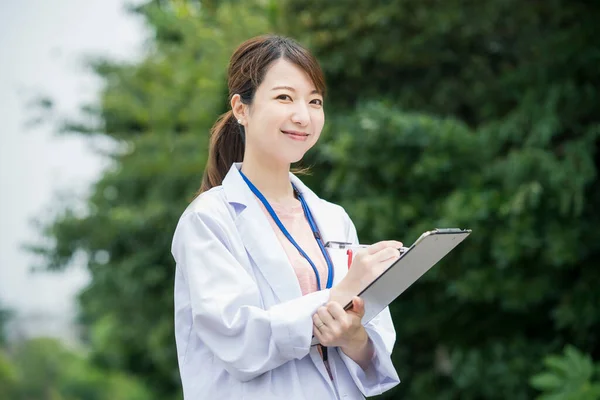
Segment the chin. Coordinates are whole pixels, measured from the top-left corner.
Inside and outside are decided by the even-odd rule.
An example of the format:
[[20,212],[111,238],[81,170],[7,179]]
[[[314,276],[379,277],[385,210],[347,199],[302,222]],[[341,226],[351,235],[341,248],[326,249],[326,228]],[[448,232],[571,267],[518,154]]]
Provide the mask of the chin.
[[288,162],[289,164],[293,164],[301,161],[303,158],[305,154],[305,152],[303,153],[294,155],[288,158]]
[[282,154],[280,153],[277,158],[276,156],[277,163],[287,165],[296,163],[302,160],[306,152],[304,151],[300,153],[298,152],[290,152]]

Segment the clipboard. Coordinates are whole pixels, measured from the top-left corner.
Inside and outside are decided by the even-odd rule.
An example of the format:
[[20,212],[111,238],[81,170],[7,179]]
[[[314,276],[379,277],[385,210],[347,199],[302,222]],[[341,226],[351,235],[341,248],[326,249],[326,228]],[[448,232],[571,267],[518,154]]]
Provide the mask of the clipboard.
[[[363,299],[365,307],[365,314],[362,320],[362,325],[366,324],[374,318],[416,281],[465,239],[472,231],[468,229],[448,228],[441,228],[425,232],[416,240],[414,244],[357,295]],[[343,307],[346,311],[352,307],[351,301]],[[320,344],[314,336],[311,345]]]

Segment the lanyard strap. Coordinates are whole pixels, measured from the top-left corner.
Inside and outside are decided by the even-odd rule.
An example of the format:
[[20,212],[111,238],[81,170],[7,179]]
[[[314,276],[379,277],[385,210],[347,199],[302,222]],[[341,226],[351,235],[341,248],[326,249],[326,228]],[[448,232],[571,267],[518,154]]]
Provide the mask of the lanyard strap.
[[323,241],[315,221],[302,194],[294,187],[294,191],[295,190],[304,210],[305,215],[310,225],[316,240],[326,261],[328,267],[328,271],[327,288],[331,288],[333,280],[333,265],[331,260],[324,246]]
[[[311,265],[316,277],[318,289],[321,290],[321,285],[319,273],[314,263],[293,238],[282,223],[267,200],[262,194],[243,173],[239,171],[242,177],[248,186],[265,207],[276,224],[284,235],[307,261]],[[318,228],[306,203],[303,197],[293,185],[294,190],[300,201],[306,218],[315,237],[327,264],[328,270],[328,276],[326,288],[331,288],[333,280],[333,265],[324,247]]]

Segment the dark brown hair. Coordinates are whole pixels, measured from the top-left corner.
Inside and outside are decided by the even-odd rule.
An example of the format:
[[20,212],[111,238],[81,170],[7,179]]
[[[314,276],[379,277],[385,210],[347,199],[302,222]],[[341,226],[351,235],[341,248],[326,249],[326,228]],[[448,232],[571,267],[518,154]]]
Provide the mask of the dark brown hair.
[[[274,61],[283,58],[295,64],[305,71],[314,84],[317,90],[324,96],[325,92],[325,83],[322,71],[317,61],[309,51],[292,39],[275,35],[264,35],[247,40],[236,49],[231,58],[228,69],[228,77],[229,103],[235,94],[239,94],[243,104],[251,105],[257,88],[263,81],[267,71]],[[233,163],[243,161],[245,145],[245,133],[242,125],[238,124],[232,111],[230,110],[218,118],[210,132],[209,152],[201,186],[197,194],[203,193],[213,187],[220,185]]]

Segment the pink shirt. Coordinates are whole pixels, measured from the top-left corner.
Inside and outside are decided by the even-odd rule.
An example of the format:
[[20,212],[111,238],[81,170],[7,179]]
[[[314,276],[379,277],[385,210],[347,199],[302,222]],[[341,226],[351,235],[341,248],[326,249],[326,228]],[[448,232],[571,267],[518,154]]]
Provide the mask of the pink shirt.
[[[327,265],[322,253],[305,216],[300,202],[292,206],[285,206],[280,203],[269,203],[284,226],[296,242],[310,258],[317,268],[319,272],[319,277],[321,284],[321,289],[325,289],[328,274]],[[260,206],[267,217],[288,257],[297,277],[303,295],[314,292],[318,290],[316,276],[310,264],[300,253],[296,248],[285,236],[276,224],[267,210],[261,202],[259,202]]]

